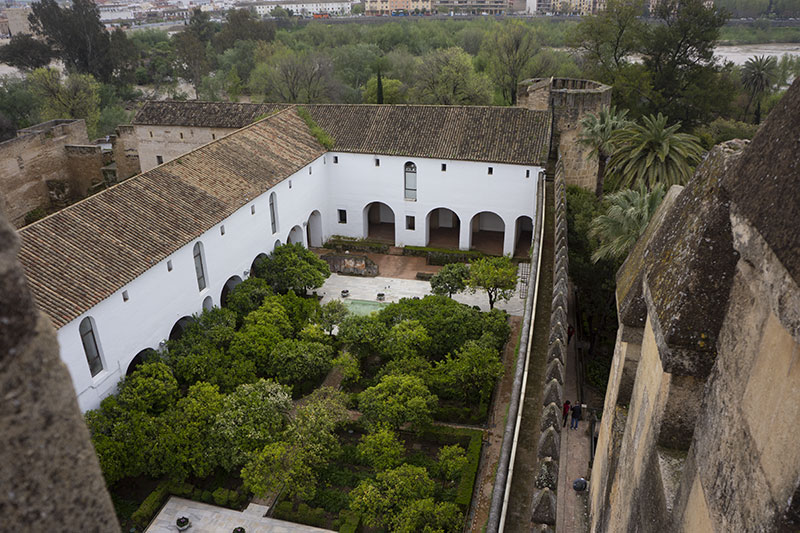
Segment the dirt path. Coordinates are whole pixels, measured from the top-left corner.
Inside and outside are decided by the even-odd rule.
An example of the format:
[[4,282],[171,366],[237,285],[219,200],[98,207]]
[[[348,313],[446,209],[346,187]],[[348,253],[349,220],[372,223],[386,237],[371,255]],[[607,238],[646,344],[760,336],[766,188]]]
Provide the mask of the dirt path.
[[496,468],[501,450],[507,410],[511,397],[511,393],[514,379],[515,355],[522,321],[522,317],[510,316],[511,333],[510,340],[506,345],[503,356],[503,362],[505,371],[498,387],[488,421],[488,429],[484,437],[484,445],[478,475],[479,488],[473,504],[474,514],[470,523],[469,531],[479,533],[488,519]]

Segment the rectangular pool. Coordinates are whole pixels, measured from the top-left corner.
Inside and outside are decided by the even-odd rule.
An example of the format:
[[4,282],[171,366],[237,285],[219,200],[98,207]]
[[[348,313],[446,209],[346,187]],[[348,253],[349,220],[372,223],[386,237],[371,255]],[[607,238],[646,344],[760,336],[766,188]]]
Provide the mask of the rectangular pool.
[[374,312],[380,311],[380,310],[390,303],[388,302],[383,302],[366,300],[352,299],[342,299],[342,301],[351,313],[358,315],[368,315]]

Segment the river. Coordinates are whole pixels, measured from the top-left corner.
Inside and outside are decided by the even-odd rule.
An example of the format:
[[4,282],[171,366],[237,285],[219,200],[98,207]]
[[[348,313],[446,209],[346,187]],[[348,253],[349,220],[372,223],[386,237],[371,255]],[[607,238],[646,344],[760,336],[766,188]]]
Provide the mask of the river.
[[747,59],[757,55],[777,56],[779,60],[782,55],[800,56],[800,43],[769,43],[767,44],[755,44],[724,46],[720,46],[715,49],[715,55],[726,61],[731,61],[738,65],[743,65]]

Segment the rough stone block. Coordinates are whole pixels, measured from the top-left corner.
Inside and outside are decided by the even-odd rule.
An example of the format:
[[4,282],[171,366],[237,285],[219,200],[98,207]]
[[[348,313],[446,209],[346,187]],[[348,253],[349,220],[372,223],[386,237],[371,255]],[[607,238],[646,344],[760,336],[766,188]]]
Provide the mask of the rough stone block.
[[565,362],[565,343],[559,340],[550,343],[550,347],[548,351],[547,359],[548,363],[554,360],[559,360],[563,365]]
[[559,433],[563,425],[562,412],[562,407],[555,403],[551,403],[543,408],[540,426],[541,431],[543,431],[550,427],[554,427]]
[[548,457],[559,458],[560,454],[560,435],[552,426],[541,432],[538,444],[538,456],[541,458]]
[[539,462],[539,466],[537,474],[535,478],[535,484],[536,488],[542,489],[546,488],[554,491],[557,489],[558,479],[558,462],[550,457],[545,457]]
[[532,505],[532,514],[531,519],[533,523],[540,524],[555,525],[556,515],[556,499],[555,492],[547,488],[535,490]]
[[546,385],[543,394],[543,405],[545,406],[551,403],[555,403],[558,405],[562,405],[562,388],[558,381],[554,380],[550,380]]
[[559,359],[552,359],[548,364],[545,379],[548,382],[554,379],[563,385],[565,376],[564,366]]

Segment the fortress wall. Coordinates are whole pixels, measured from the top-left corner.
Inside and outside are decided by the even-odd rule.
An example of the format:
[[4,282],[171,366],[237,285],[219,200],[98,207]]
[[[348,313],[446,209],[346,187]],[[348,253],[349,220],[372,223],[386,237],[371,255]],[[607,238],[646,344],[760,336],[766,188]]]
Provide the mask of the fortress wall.
[[84,120],[52,120],[18,132],[18,137],[0,143],[0,207],[10,222],[17,227],[23,226],[25,214],[35,208],[50,205],[47,181],[63,182],[69,178],[68,157],[64,147],[68,144],[87,144],[88,138]]

